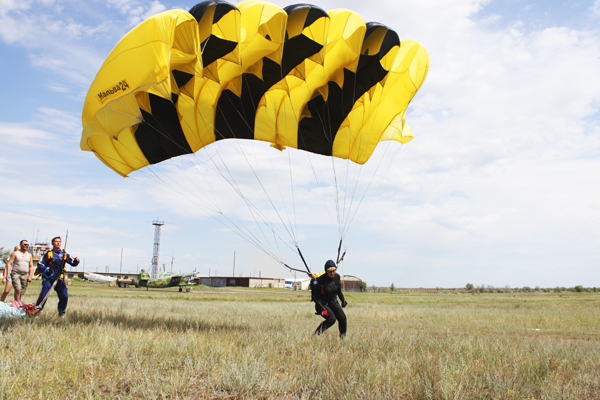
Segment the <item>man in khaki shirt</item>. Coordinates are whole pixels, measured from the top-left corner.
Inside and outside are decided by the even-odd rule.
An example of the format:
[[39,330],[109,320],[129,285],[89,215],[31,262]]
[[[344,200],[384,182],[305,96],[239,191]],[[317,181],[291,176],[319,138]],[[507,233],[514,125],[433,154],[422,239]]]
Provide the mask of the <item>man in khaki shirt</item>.
[[6,270],[10,270],[12,265],[11,277],[14,290],[14,296],[15,300],[20,300],[25,293],[29,282],[32,280],[34,272],[32,257],[27,251],[29,245],[26,239],[20,242],[20,249],[12,253],[6,265]]

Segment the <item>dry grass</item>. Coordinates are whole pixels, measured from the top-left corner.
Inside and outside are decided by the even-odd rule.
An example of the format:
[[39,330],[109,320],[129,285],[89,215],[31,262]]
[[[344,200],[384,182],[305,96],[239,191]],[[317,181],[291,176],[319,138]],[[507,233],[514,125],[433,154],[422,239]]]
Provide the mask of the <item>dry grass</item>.
[[[198,292],[188,293],[108,288],[100,285],[76,284],[70,288],[69,316],[60,320],[56,315],[56,297],[53,293],[45,311],[37,317],[19,320],[0,321],[0,398],[55,399],[143,398],[156,399],[515,399],[600,399],[600,295],[586,294],[471,295],[432,294],[426,295],[349,294],[349,337],[340,342],[336,326],[318,339],[311,335],[321,319],[313,314],[307,293],[247,290],[238,294]],[[33,301],[34,288],[25,300]]]

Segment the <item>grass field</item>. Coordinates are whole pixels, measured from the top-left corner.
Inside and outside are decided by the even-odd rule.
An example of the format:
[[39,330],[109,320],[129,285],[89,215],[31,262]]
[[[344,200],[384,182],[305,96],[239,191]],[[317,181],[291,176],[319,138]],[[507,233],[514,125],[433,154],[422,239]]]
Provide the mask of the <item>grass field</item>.
[[[197,290],[184,294],[171,289],[157,290],[107,288],[106,284],[76,283],[69,287],[70,299],[66,318],[57,318],[55,292],[51,296],[45,309],[38,317],[14,320],[0,320],[0,399],[100,399],[104,398],[147,399],[600,399],[600,293],[467,294],[347,294],[348,337],[342,341],[338,338],[337,325],[318,338],[311,335],[322,319],[315,315],[307,293],[273,289]],[[24,300],[32,303],[39,288],[32,287]]]

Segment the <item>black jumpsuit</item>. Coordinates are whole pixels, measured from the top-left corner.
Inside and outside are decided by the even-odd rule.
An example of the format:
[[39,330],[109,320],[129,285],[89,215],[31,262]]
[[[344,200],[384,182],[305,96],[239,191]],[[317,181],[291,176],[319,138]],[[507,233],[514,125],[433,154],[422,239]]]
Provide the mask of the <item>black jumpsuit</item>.
[[[342,286],[340,276],[337,272],[332,279],[326,273],[311,282],[312,300],[315,301],[315,308],[318,314],[322,316],[326,319],[319,325],[314,334],[319,335],[335,324],[337,318],[339,326],[340,337],[345,337],[347,328],[347,322],[345,314],[337,298],[343,303],[346,301],[342,292]],[[326,315],[323,315],[323,310],[326,310]]]

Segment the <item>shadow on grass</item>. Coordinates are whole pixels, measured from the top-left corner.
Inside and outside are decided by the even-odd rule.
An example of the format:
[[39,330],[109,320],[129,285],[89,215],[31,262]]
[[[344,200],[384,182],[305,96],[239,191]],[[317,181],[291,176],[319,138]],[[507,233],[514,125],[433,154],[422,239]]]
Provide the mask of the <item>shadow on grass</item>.
[[195,317],[177,319],[164,314],[142,315],[129,315],[117,313],[101,312],[92,310],[83,312],[78,310],[74,310],[67,313],[65,317],[58,318],[54,312],[43,312],[35,316],[28,316],[21,318],[0,318],[0,331],[5,331],[9,330],[13,327],[27,323],[47,326],[60,327],[67,325],[110,325],[121,328],[139,330],[153,330],[219,332],[244,332],[252,329],[247,326],[242,326],[225,323],[213,324],[200,320]]

